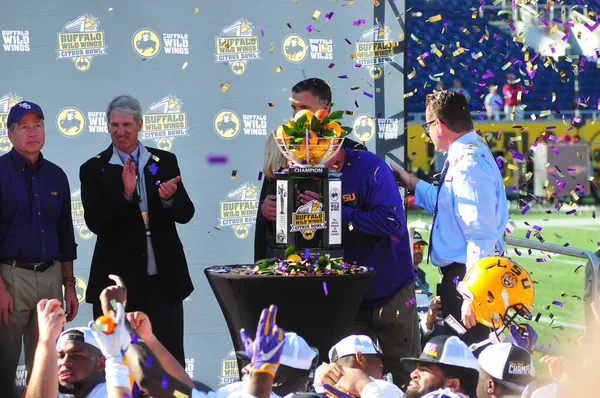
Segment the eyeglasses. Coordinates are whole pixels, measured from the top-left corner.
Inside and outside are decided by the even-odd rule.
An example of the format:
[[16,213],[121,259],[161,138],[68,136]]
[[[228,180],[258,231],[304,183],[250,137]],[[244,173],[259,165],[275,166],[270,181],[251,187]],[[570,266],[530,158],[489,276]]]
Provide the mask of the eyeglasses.
[[430,128],[429,126],[434,123],[434,122],[438,120],[436,119],[433,120],[426,123],[422,124],[422,126],[424,130],[428,137],[429,135],[430,137]]
[[421,243],[417,243],[413,244],[413,249],[418,249],[423,250],[425,246],[425,244]]

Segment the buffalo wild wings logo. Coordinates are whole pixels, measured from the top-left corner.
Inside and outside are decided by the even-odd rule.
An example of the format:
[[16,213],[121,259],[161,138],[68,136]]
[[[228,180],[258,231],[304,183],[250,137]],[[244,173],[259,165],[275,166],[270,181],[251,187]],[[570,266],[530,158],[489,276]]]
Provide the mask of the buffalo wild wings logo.
[[157,102],[151,104],[148,108],[147,112],[143,116],[143,127],[140,136],[140,140],[153,140],[157,145],[159,149],[168,151],[171,149],[173,142],[177,137],[188,136],[187,118],[187,114],[182,111],[183,103],[181,99],[173,95],[167,95]]
[[254,35],[254,24],[246,19],[242,18],[235,21],[234,23],[223,28],[219,36],[215,37],[216,43],[215,63],[228,63],[233,73],[237,75],[241,75],[245,72],[248,61],[261,59],[260,56],[259,42],[258,37]]
[[316,60],[333,60],[333,39],[310,39],[310,51],[311,59]]
[[0,100],[0,152],[9,152],[12,148],[12,144],[8,138],[7,121],[9,112],[11,108],[22,100],[22,97],[12,93],[1,95]]
[[367,68],[372,78],[377,79],[383,75],[383,67],[388,63],[395,61],[394,49],[399,43],[391,40],[391,29],[382,23],[378,23],[372,28],[364,32],[356,43],[356,52],[352,55],[357,67],[363,67]]
[[107,55],[106,49],[104,32],[99,30],[99,20],[91,14],[84,14],[73,20],[67,22],[57,36],[58,40],[57,59],[71,59],[78,71],[87,71],[91,66],[91,62],[96,56]]
[[283,54],[288,61],[294,63],[300,63],[305,59],[307,52],[309,48],[306,41],[302,36],[295,34],[290,34],[285,37],[282,43],[282,50]]
[[230,110],[225,109],[219,112],[215,117],[213,124],[216,133],[222,138],[227,139],[231,139],[237,136],[240,130],[240,119],[236,113]]
[[105,112],[87,112],[87,121],[88,131],[91,133],[108,133],[107,121]]
[[372,117],[366,114],[360,114],[354,119],[353,124],[353,133],[358,142],[364,143],[369,142],[374,138],[376,128],[375,123]]
[[70,138],[75,137],[81,134],[84,130],[86,126],[86,120],[83,114],[79,109],[71,107],[67,107],[62,109],[57,115],[56,120],[56,125],[59,132],[63,135]]
[[378,139],[389,140],[397,139],[399,134],[399,120],[391,118],[378,118],[377,120],[378,134]]
[[290,232],[301,232],[303,236],[306,240],[311,240],[314,236],[316,230],[322,229],[326,229],[325,213],[323,210],[323,204],[317,200],[311,200],[311,201],[298,207],[294,213],[292,213],[292,223]]
[[218,387],[221,387],[239,380],[239,374],[236,356],[235,351],[231,350],[225,358],[221,360],[222,366],[221,372],[221,376],[219,376],[219,380]]
[[84,215],[84,210],[83,205],[81,199],[81,189],[76,189],[71,192],[71,206],[72,220],[74,228],[78,231],[80,236],[84,239],[89,239],[94,235],[88,228],[85,222]]
[[227,195],[225,200],[220,202],[220,210],[219,227],[228,226],[232,228],[237,239],[244,239],[248,237],[250,227],[255,224],[258,208],[260,190],[254,184],[246,183],[231,191]]
[[134,49],[137,54],[144,58],[152,58],[156,56],[160,51],[161,47],[161,42],[157,34],[153,30],[147,29],[139,29],[134,35],[132,40],[132,44]]
[[30,52],[30,44],[29,31],[2,30],[3,47],[4,51],[9,52]]

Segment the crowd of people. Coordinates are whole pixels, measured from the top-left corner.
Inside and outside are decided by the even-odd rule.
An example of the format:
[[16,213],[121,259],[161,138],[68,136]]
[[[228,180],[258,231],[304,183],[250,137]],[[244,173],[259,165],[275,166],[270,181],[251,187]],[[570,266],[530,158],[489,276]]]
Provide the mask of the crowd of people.
[[[62,328],[77,315],[78,305],[74,289],[73,262],[77,257],[71,217],[69,184],[64,171],[41,155],[45,140],[43,109],[31,101],[22,101],[11,108],[7,122],[8,136],[15,147],[0,159],[0,392],[6,397],[128,397],[142,392],[153,397],[251,396],[262,397],[311,392],[339,397],[483,397],[514,395],[532,381],[531,351],[535,340],[532,329],[509,323],[506,311],[495,310],[497,323],[483,324],[486,300],[468,291],[473,282],[526,290],[506,275],[491,277],[482,272],[469,279],[469,271],[491,258],[504,268],[514,263],[501,259],[505,246],[503,235],[509,214],[501,175],[486,142],[474,130],[468,102],[459,85],[455,90],[440,90],[427,96],[424,130],[437,151],[448,155],[435,183],[421,180],[395,165],[389,165],[358,143],[349,140],[324,166],[342,172],[342,219],[344,260],[373,268],[376,272],[347,336],[329,350],[328,362],[314,368],[321,360],[300,335],[277,328],[275,306],[263,311],[255,337],[241,331],[248,366],[245,380],[215,391],[192,381],[184,371],[183,299],[194,289],[175,224],[190,222],[196,209],[185,190],[175,154],[144,146],[137,139],[143,125],[141,104],[131,96],[118,96],[109,103],[106,114],[112,144],[80,167],[81,192],[87,227],[97,235],[86,297],[100,323],[90,320],[89,328]],[[255,259],[268,257],[273,250],[275,213],[274,171],[286,165],[271,138],[265,149],[265,178],[257,218]],[[292,87],[292,113],[302,109],[331,111],[332,93],[328,83],[312,77]],[[419,235],[409,236],[399,186],[415,192],[415,203],[434,215],[428,243]],[[440,270],[440,283],[432,290],[418,266],[427,245],[427,260]],[[15,390],[14,377],[23,342],[29,378],[25,392]],[[318,193],[308,190],[298,193],[301,204],[320,198]],[[508,326],[517,344],[501,343],[499,333]],[[514,296],[515,304],[524,316],[530,315],[529,304]],[[382,380],[384,374],[391,374],[391,381]]]

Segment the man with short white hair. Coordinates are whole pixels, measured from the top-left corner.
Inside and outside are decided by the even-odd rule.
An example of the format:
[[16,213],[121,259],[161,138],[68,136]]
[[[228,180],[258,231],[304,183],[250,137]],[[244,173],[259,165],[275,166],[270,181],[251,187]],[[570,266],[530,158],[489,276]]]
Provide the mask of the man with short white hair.
[[477,388],[477,394],[478,398],[509,397],[519,397],[522,393],[527,385],[535,379],[535,371],[531,355],[524,349],[509,342],[490,345],[482,351],[478,359],[479,365],[479,380]]

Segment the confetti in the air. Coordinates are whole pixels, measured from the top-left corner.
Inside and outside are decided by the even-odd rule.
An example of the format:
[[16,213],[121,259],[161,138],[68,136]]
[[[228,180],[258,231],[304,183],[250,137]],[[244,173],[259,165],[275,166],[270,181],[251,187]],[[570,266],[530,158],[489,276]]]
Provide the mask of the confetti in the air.
[[189,62],[185,61],[182,66],[181,70],[185,70],[187,68],[188,64],[188,63]]
[[236,180],[237,172],[237,170],[232,170],[231,176],[231,180]]
[[327,284],[324,280],[323,282],[323,289],[324,293],[327,297],[328,294],[328,291]]
[[210,164],[225,164],[228,162],[228,158],[227,155],[223,155],[211,155],[207,156],[207,162]]
[[194,15],[197,15],[199,12],[199,7],[196,7],[194,10]]

